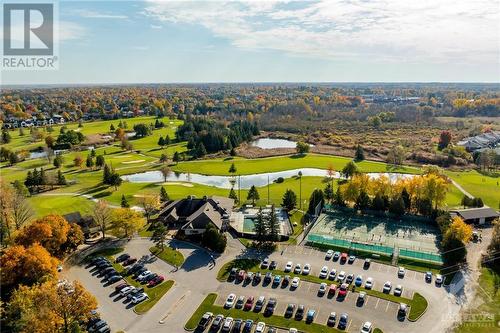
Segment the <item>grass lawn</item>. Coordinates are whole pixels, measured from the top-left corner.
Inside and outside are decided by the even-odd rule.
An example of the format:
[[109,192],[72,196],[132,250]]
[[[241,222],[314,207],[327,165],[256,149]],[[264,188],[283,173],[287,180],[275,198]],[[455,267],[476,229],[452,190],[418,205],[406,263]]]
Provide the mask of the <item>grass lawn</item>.
[[484,175],[475,170],[469,170],[471,171],[459,172],[446,171],[447,175],[463,187],[463,188],[474,196],[482,198],[485,204],[495,209],[498,209],[500,202],[500,174],[492,175]]
[[58,214],[62,215],[77,211],[79,211],[83,215],[90,214],[93,210],[95,203],[92,201],[83,197],[75,196],[66,196],[60,195],[56,196],[34,195],[36,196],[29,197],[28,200],[34,209],[35,215],[39,217],[49,214]]
[[434,274],[438,274],[442,272],[441,271],[443,267],[442,266],[426,262],[411,260],[413,259],[398,258],[398,266],[402,266],[408,269],[420,272],[425,272],[430,271]]
[[480,288],[477,289],[475,299],[471,302],[475,304],[465,315],[465,317],[460,325],[455,329],[455,333],[482,333],[499,332],[500,308],[500,265],[492,267],[482,267],[479,283]]
[[262,313],[256,313],[252,311],[245,311],[238,309],[225,309],[221,306],[213,305],[217,297],[217,294],[211,293],[204,300],[185,325],[185,330],[195,330],[199,321],[205,312],[211,312],[215,315],[219,314],[223,314],[225,317],[230,316],[234,318],[250,319],[254,321],[254,324],[260,321],[265,322],[267,326],[277,327],[286,329],[294,327],[301,331],[312,333],[341,332],[340,330],[315,323],[307,324],[304,320],[298,321],[280,316],[276,315],[273,315],[269,317],[265,317]]
[[[362,287],[356,287],[356,292],[364,291],[369,295],[397,303],[407,303],[410,307],[410,315],[413,318],[417,318],[427,307],[427,301],[422,296],[417,293],[416,292],[413,299],[395,296],[391,294],[387,294],[380,291],[366,289]],[[227,281],[231,269],[235,267],[247,271],[255,272],[260,271],[263,275],[271,270],[260,268],[260,261],[256,259],[236,259],[222,266],[218,273],[217,278],[220,281]],[[322,282],[333,283],[332,281],[321,279],[317,276],[311,275],[294,274],[293,272],[286,273],[281,270],[276,269],[271,271],[273,274],[278,274],[282,276],[288,275],[292,278],[296,276],[300,277],[301,280],[321,284]]]
[[[236,174],[242,175],[266,172],[274,172],[305,167],[326,169],[331,165],[335,170],[339,171],[352,159],[343,157],[315,154],[308,154],[304,156],[284,156],[252,159],[238,158],[232,158],[192,161],[179,163],[172,168],[177,171],[203,174],[208,175],[230,175],[228,170],[233,162],[237,170]],[[383,162],[363,161],[356,164],[362,172],[394,172],[420,174],[420,169],[414,167],[404,166],[396,168]]]
[[154,246],[149,249],[152,254],[153,254],[162,260],[173,266],[179,267],[183,264],[185,259],[184,258],[181,252],[175,250],[168,246],[165,246],[163,250],[155,246]]

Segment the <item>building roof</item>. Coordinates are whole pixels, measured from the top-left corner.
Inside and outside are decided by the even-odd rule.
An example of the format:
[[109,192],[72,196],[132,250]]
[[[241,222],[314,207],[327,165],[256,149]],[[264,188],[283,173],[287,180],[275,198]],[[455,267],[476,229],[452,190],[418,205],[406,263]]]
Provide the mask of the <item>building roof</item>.
[[479,208],[473,208],[457,210],[450,211],[457,214],[463,218],[465,220],[477,219],[482,218],[492,218],[499,217],[500,215],[500,214],[491,208],[487,207],[483,207]]

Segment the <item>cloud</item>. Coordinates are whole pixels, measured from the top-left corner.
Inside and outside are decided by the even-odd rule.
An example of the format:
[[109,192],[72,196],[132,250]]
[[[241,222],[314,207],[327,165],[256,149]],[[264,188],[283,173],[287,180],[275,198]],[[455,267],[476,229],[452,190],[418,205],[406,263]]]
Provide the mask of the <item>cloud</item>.
[[88,10],[79,10],[75,12],[78,15],[85,18],[106,19],[128,19],[128,15],[120,15],[104,13]]
[[160,25],[156,25],[152,24],[150,25],[151,29],[162,29],[162,26]]
[[227,39],[236,47],[253,50],[266,49],[282,51],[286,54],[336,60],[360,58],[374,62],[389,62],[393,61],[413,63],[418,62],[445,63],[449,61],[464,62],[483,62],[496,63],[499,51],[500,14],[496,0],[442,0],[438,2],[425,0],[417,1],[383,0],[321,0],[317,1],[226,1],[182,2],[147,1],[144,14],[156,21],[200,26],[212,32],[215,36]]

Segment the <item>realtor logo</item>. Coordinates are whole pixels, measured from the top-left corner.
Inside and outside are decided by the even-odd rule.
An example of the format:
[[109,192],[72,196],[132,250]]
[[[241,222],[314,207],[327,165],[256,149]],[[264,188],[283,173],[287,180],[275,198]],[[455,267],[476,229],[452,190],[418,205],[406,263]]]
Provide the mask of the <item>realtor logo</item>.
[[4,3],[2,7],[3,11],[3,48],[2,69],[7,70],[22,70],[57,69],[58,65],[56,35],[58,31],[57,18],[57,9],[54,3],[33,1],[32,3],[17,2],[14,0],[9,3]]
[[[40,56],[53,55],[54,47],[54,11],[53,4],[49,3],[11,4],[3,4],[3,10],[4,32],[3,38],[4,46],[4,55],[11,56],[39,55]],[[21,45],[14,45],[13,32],[13,17],[19,19],[22,23],[22,36],[14,36],[18,38],[21,37]]]

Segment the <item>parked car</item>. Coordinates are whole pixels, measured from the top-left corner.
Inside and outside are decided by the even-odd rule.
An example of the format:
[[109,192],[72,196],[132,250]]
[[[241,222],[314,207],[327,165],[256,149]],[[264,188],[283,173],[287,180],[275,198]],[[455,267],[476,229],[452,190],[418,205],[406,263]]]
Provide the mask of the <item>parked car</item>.
[[432,272],[429,271],[425,273],[425,281],[429,283],[432,282]]
[[443,282],[443,276],[441,274],[437,274],[436,277],[435,282],[437,285],[441,285]]
[[281,284],[283,288],[284,287],[287,287],[289,284],[291,279],[289,275],[286,275],[283,279]]
[[346,274],[344,271],[340,271],[340,272],[337,276],[337,281],[342,282],[344,281]]
[[360,292],[358,295],[358,297],[356,301],[357,305],[363,305],[366,300],[366,292]]
[[133,304],[137,304],[147,299],[149,299],[149,297],[146,293],[143,293],[136,295],[132,297],[131,301]]
[[294,290],[295,289],[299,287],[300,283],[300,279],[299,277],[295,277],[292,279],[291,286]]
[[131,300],[135,297],[143,293],[144,293],[144,288],[134,288],[134,290],[130,292],[127,296],[127,299]]
[[231,332],[234,333],[240,333],[243,326],[243,320],[241,319],[235,319],[234,322]]
[[270,298],[267,304],[265,309],[264,314],[269,316],[273,314],[277,304],[277,300],[274,298]]
[[398,276],[399,278],[403,278],[405,275],[405,268],[400,266],[398,269]]
[[269,266],[269,258],[265,258],[261,263],[261,265],[260,265],[262,269],[267,269]]
[[258,322],[257,324],[254,332],[257,333],[264,333],[264,332],[266,325],[264,322]]
[[345,297],[347,294],[348,288],[348,284],[344,283],[343,282],[339,288],[338,295],[338,297]]
[[326,283],[321,283],[318,290],[318,294],[319,296],[323,296],[326,293],[327,285]]
[[305,309],[304,305],[300,304],[297,308],[297,310],[295,314],[295,319],[298,320],[302,320],[304,315]]
[[334,252],[333,257],[333,261],[337,261],[340,257],[340,252]]
[[129,285],[129,284],[125,282],[120,284],[116,286],[115,287],[115,291],[118,291],[116,292],[120,291],[126,287],[130,286]]
[[310,274],[311,266],[310,264],[306,263],[304,266],[304,267],[302,271],[302,275],[308,275]]
[[127,273],[130,274],[134,274],[139,270],[145,267],[143,266],[145,265],[137,263],[135,264],[131,267],[127,269]]
[[371,259],[367,258],[366,258],[364,262],[363,267],[364,269],[368,269],[370,267],[371,263]]
[[281,275],[276,275],[274,278],[273,282],[273,286],[278,286],[281,282]]
[[383,288],[383,292],[385,293],[389,293],[391,291],[392,287],[392,285],[390,281],[388,281],[384,284]]
[[362,275],[358,275],[355,279],[354,282],[355,286],[359,286],[358,287],[362,285],[363,281]]
[[337,285],[335,284],[331,284],[328,291],[328,295],[330,296],[334,296],[337,289]]
[[313,309],[309,309],[306,316],[306,323],[311,323],[313,322],[316,315],[316,311]]
[[230,294],[229,294],[224,305],[224,308],[228,309],[233,307],[234,304],[236,300],[236,295],[232,293]]
[[244,310],[248,310],[247,311],[251,310],[254,302],[254,296],[250,296],[245,303],[244,308]]
[[245,278],[245,281],[249,283],[250,282],[253,280],[254,273],[252,272],[248,272]]
[[400,303],[397,314],[398,318],[405,318],[408,310],[408,306],[404,303]]
[[235,305],[235,309],[239,309],[243,308],[245,301],[245,296],[241,296],[243,295],[239,296],[237,300],[236,301]]
[[228,281],[231,281],[235,279],[238,272],[238,268],[232,268],[230,271],[228,278]]
[[291,303],[289,304],[288,304],[284,314],[285,318],[291,318],[295,312],[296,304]]
[[348,257],[347,253],[342,253],[340,256],[340,261],[342,262],[346,262]]
[[403,291],[403,289],[401,285],[397,285],[394,290],[394,295],[397,296],[401,296]]
[[348,274],[346,277],[345,282],[349,284],[351,284],[352,283],[354,279],[354,275],[352,274]]
[[275,261],[271,261],[270,266],[269,264],[269,269],[272,270],[276,269],[277,265],[277,262]]
[[331,312],[327,320],[327,326],[334,327],[336,322],[336,312]]
[[198,329],[201,330],[205,330],[213,319],[213,313],[211,312],[206,312],[202,317],[200,320],[200,322],[198,324]]
[[117,263],[123,262],[130,258],[130,255],[126,253],[119,255],[115,260],[116,264]]
[[271,272],[267,272],[265,275],[264,279],[264,283],[270,283],[272,279],[272,274]]
[[240,270],[237,275],[237,281],[242,281],[244,280],[246,276],[246,272],[244,270]]
[[284,272],[290,272],[292,269],[293,265],[294,264],[290,261],[286,263],[284,270]]
[[319,277],[323,279],[326,278],[329,272],[328,268],[327,266],[323,266],[319,274]]
[[131,286],[127,286],[129,287],[126,287],[121,290],[120,291],[120,295],[122,296],[126,296],[130,293],[135,290],[135,287]]
[[333,256],[334,252],[333,250],[329,250],[326,252],[325,259],[326,260],[330,260]]
[[103,320],[99,320],[92,326],[87,330],[92,333],[97,332],[102,328],[106,326],[107,326],[107,322]]
[[233,325],[234,319],[231,317],[226,317],[223,323],[222,327],[221,332],[228,333],[229,333]]
[[210,329],[212,331],[218,331],[221,327],[224,320],[224,316],[222,314],[218,314],[213,321],[211,326]]
[[294,270],[294,274],[300,274],[302,270],[301,264],[296,264]]
[[353,264],[356,258],[354,255],[350,255],[352,256],[349,256],[348,261],[348,263],[352,264],[352,262]]
[[253,320],[249,319],[248,318],[245,322],[243,329],[243,332],[246,333],[250,333],[252,329],[253,325]]
[[257,272],[254,276],[253,279],[253,283],[256,284],[260,283],[260,282],[262,278],[262,276],[261,272]]
[[158,285],[164,281],[164,276],[158,275],[158,276],[150,281],[149,280],[148,287],[150,287],[150,288],[155,286]]
[[256,302],[254,309],[255,312],[259,312],[264,307],[265,301],[265,296],[259,296],[259,297]]
[[122,276],[120,275],[113,275],[108,278],[107,277],[107,282],[110,283],[115,283],[121,280],[122,280]]
[[89,264],[91,265],[95,265],[99,262],[107,260],[105,258],[101,256],[96,256],[98,257],[95,257],[91,259],[90,258]]
[[156,274],[158,273],[152,273],[141,280],[142,283],[148,283],[160,275]]
[[129,258],[123,262],[122,265],[124,266],[128,266],[136,263],[137,261],[137,259],[135,258]]
[[342,313],[339,319],[338,328],[343,330],[347,327],[349,319],[348,318],[348,314],[346,313]]
[[365,283],[365,288],[368,289],[372,289],[373,285],[373,278],[369,277],[368,277]]
[[330,273],[329,271],[328,279],[334,281],[336,277],[337,271],[336,273],[336,269],[332,268],[334,269],[331,269]]
[[372,333],[373,327],[373,326],[371,322],[365,322],[361,328],[360,331],[360,333]]
[[140,268],[134,272],[134,274],[132,275],[134,279],[136,279],[143,273],[149,270],[147,268],[143,266],[144,267]]
[[154,274],[151,271],[147,270],[143,272],[136,278],[139,281],[141,281],[147,277],[151,274]]

